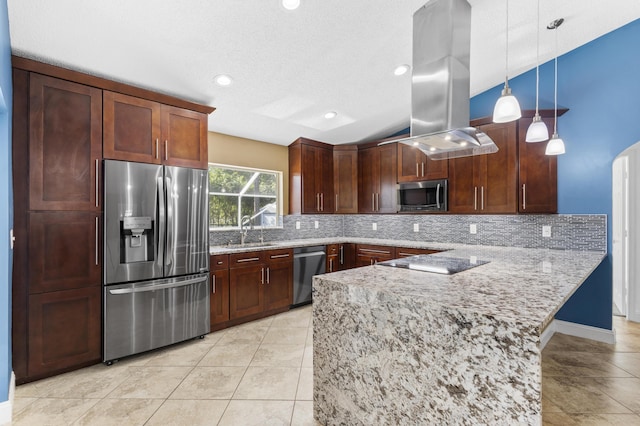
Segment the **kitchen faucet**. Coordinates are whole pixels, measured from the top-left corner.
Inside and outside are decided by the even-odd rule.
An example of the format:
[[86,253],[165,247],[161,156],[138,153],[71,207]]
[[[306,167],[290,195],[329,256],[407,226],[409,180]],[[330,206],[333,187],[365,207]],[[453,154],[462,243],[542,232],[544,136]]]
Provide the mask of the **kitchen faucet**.
[[252,219],[249,215],[245,215],[241,217],[240,225],[241,241],[241,245],[245,245],[245,241],[249,228],[246,228],[247,225],[249,225],[250,229],[253,229],[253,224]]

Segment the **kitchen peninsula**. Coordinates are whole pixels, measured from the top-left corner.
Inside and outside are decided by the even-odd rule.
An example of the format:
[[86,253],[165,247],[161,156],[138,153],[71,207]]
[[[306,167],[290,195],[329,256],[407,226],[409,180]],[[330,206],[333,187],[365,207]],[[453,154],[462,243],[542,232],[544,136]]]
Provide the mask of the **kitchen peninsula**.
[[444,275],[377,265],[314,277],[313,291],[314,355],[314,417],[323,424],[371,425],[376,424],[541,424],[541,335],[558,310],[605,257],[603,252],[568,251],[461,245],[451,244],[452,250],[432,255],[463,258],[472,261],[486,260],[490,262],[454,275]]

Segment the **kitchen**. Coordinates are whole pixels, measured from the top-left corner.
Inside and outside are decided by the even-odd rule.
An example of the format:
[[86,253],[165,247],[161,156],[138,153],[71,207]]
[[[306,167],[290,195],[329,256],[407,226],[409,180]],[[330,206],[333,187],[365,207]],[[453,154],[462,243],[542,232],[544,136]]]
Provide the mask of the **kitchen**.
[[[559,156],[559,213],[599,214],[608,212],[606,205],[602,206],[593,200],[606,199],[610,186],[601,184],[609,181],[610,170],[606,171],[606,158],[614,156],[626,146],[635,142],[638,138],[633,120],[626,109],[633,110],[634,103],[623,101],[615,112],[616,122],[605,109],[606,101],[596,96],[588,101],[572,99],[580,93],[579,86],[590,78],[596,79],[603,84],[612,84],[611,93],[623,93],[631,97],[637,84],[633,80],[611,77],[611,70],[593,64],[619,63],[618,72],[636,67],[633,58],[609,57],[606,51],[609,43],[633,46],[634,26],[630,25],[595,43],[577,50],[560,60],[560,76],[565,75],[559,84],[561,102],[571,111],[560,119],[560,132],[567,142],[571,155]],[[577,305],[565,307],[562,317],[573,322],[583,323],[606,329],[611,329],[610,307],[603,309],[599,300],[610,300],[610,287],[598,284],[604,275],[604,282],[610,281],[607,264],[603,265],[583,287],[587,294],[577,293]],[[250,141],[209,133],[209,150],[215,154],[208,159],[218,163],[251,166],[238,161],[258,161],[261,154],[244,151],[240,159],[224,160],[223,155],[231,156],[237,148],[223,148],[225,143],[234,146],[233,142],[240,140],[250,145]],[[579,124],[584,121],[584,116],[570,115],[584,102],[594,112],[600,111],[601,123],[610,123],[596,129],[600,136],[584,135],[585,129]],[[486,115],[499,95],[499,87],[472,99],[472,118]],[[302,216],[300,235],[305,238],[314,233],[314,221],[318,220],[320,230],[326,230],[333,225],[326,216],[312,217]],[[536,84],[532,73],[528,72],[510,82],[515,93],[531,93]],[[542,80],[553,81],[552,67],[548,64],[541,69]],[[385,226],[386,221],[393,221],[393,217],[375,217],[380,230],[393,229]],[[269,169],[286,170],[286,166],[273,167],[265,164],[268,160],[252,166]],[[286,154],[286,148],[273,145],[263,149]],[[288,232],[295,232],[295,218],[289,218],[286,224]],[[369,228],[363,237],[374,237],[371,228],[372,218],[366,218]],[[484,223],[478,218],[469,217],[469,221],[477,220],[478,229],[481,235]],[[611,149],[612,153],[602,154],[602,140],[608,141],[607,149]],[[431,226],[429,217],[419,225],[423,231]],[[593,74],[587,74],[582,65],[588,60]],[[620,136],[612,142],[606,136],[608,131]],[[255,231],[249,231],[249,236],[258,239]],[[626,90],[617,90],[615,84],[621,84]],[[601,169],[605,171],[599,174],[592,171]],[[288,179],[284,179],[284,186],[288,184]],[[467,230],[470,222],[464,222]],[[590,189],[586,194],[583,186]],[[220,110],[210,116],[215,117]]]

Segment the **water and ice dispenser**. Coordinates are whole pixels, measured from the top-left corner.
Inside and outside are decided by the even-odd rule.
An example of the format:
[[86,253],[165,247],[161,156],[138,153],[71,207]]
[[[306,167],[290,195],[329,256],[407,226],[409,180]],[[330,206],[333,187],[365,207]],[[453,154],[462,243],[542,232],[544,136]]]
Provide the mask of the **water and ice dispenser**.
[[123,217],[120,222],[120,253],[120,263],[128,263],[154,261],[154,255],[155,251],[154,242],[154,222],[151,217]]

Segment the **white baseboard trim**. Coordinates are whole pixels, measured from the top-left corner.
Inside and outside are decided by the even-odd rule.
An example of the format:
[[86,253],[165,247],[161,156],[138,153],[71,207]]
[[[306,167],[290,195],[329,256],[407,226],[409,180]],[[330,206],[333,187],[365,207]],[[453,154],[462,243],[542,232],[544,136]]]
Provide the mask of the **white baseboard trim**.
[[572,336],[589,339],[609,344],[614,344],[616,340],[615,335],[615,330],[610,330],[574,323],[558,320],[553,320],[543,332],[541,336],[541,351],[555,333],[556,332]]
[[15,392],[15,375],[12,371],[9,387],[8,400],[0,403],[0,425],[10,425],[12,421],[12,411]]

